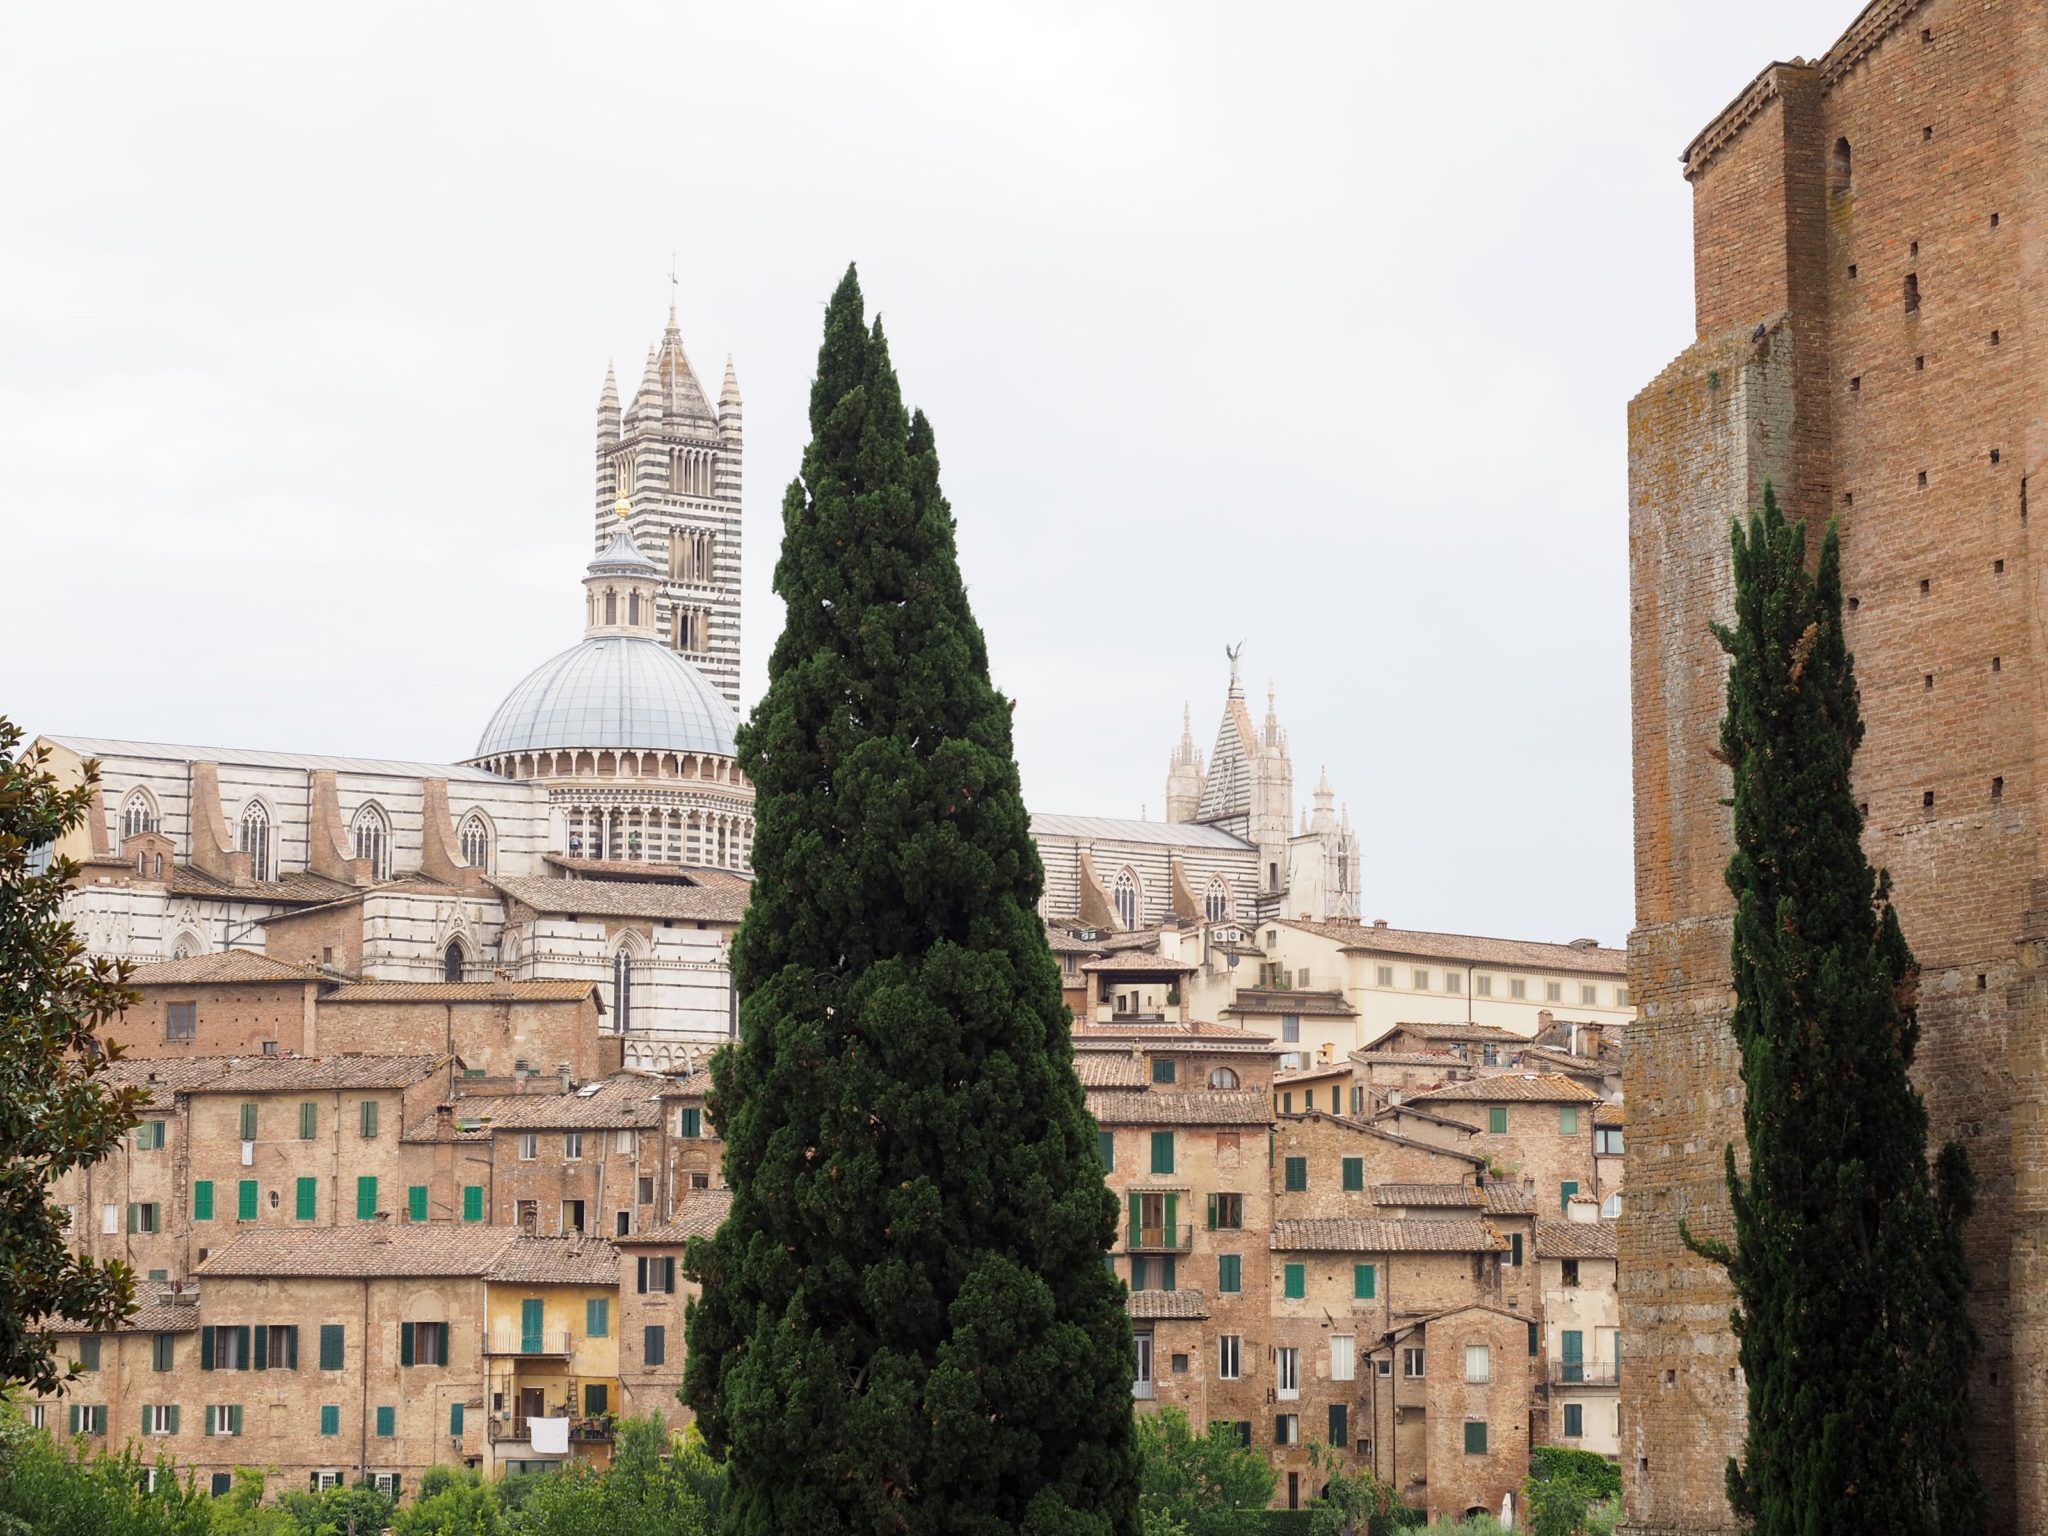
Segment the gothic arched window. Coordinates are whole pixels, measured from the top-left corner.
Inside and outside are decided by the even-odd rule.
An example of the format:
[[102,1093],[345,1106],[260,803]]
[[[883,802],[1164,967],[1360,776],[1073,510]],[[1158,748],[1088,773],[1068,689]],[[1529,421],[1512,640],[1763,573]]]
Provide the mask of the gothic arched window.
[[1136,928],[1139,909],[1139,889],[1135,873],[1127,866],[1116,877],[1113,889],[1113,901],[1122,926],[1127,930]]
[[630,1028],[631,1012],[632,955],[622,947],[613,957],[613,1025],[616,1030],[622,1033]]
[[1230,917],[1230,899],[1227,883],[1220,876],[1212,878],[1205,896],[1205,917],[1212,922],[1224,921]]
[[121,820],[121,837],[123,841],[135,835],[157,831],[157,824],[155,806],[147,790],[138,787],[130,792],[124,803]]
[[491,836],[489,823],[479,811],[473,810],[466,815],[459,828],[459,847],[465,863],[476,870],[486,873],[490,872]]
[[252,879],[270,881],[276,873],[273,857],[272,823],[268,811],[260,801],[252,801],[245,808],[239,821],[238,848],[249,855]]
[[1240,1078],[1236,1071],[1226,1066],[1220,1066],[1213,1069],[1209,1075],[1208,1086],[1211,1090],[1234,1090],[1240,1087]]
[[466,953],[463,945],[459,939],[450,942],[444,951],[443,960],[443,979],[447,982],[459,982],[463,980],[466,966]]
[[604,622],[608,625],[615,624],[617,620],[617,593],[612,590],[607,590],[604,599]]
[[361,807],[352,819],[351,836],[355,858],[370,861],[370,878],[380,881],[388,879],[390,874],[391,838],[388,817],[374,801]]

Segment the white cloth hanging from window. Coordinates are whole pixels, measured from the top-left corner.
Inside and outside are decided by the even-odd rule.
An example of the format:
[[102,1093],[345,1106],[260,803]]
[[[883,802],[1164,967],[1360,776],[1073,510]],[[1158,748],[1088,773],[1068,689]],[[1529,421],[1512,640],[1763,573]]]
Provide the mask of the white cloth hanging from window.
[[565,1417],[551,1418],[529,1418],[527,1422],[533,1452],[537,1455],[567,1455],[569,1447],[569,1419]]

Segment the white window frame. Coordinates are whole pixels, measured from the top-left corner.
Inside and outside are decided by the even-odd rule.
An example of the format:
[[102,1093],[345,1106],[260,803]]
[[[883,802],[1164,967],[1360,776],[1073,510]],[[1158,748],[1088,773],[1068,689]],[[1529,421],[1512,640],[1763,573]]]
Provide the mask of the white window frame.
[[1218,1335],[1218,1380],[1242,1380],[1242,1336],[1233,1334]]
[[1426,1358],[1425,1349],[1418,1347],[1405,1347],[1403,1351],[1402,1372],[1404,1379],[1424,1379],[1426,1375]]
[[518,1144],[518,1158],[522,1161],[535,1161],[538,1157],[538,1137],[536,1132],[519,1133]]
[[146,1435],[167,1435],[172,1432],[170,1427],[171,1409],[169,1405],[144,1405],[142,1433]]
[[1562,1001],[1562,982],[1554,980],[1548,980],[1544,983],[1545,991],[1545,1000],[1553,1003]]
[[1490,1382],[1490,1347],[1484,1344],[1468,1344],[1465,1348],[1465,1381],[1471,1384],[1482,1384]]
[[1444,984],[1443,991],[1448,994],[1461,994],[1463,989],[1462,985],[1463,979],[1461,974],[1453,970],[1446,969],[1444,977]]
[[1297,1400],[1300,1396],[1300,1350],[1293,1346],[1279,1346],[1274,1349],[1276,1396],[1281,1400]]
[[633,1128],[615,1130],[612,1150],[617,1154],[632,1155],[637,1151],[637,1133]]
[[1356,1361],[1355,1337],[1351,1335],[1333,1335],[1330,1341],[1330,1377],[1332,1381],[1350,1381],[1355,1379]]
[[563,1154],[565,1162],[581,1161],[583,1157],[583,1134],[579,1131],[567,1131],[563,1137]]

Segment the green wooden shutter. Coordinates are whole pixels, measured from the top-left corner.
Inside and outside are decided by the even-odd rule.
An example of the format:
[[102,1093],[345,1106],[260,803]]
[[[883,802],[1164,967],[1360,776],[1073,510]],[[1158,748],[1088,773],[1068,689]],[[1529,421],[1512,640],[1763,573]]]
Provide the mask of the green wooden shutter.
[[415,1361],[414,1324],[407,1322],[400,1325],[401,1366],[412,1366]]
[[212,1326],[203,1326],[201,1330],[200,1357],[200,1368],[208,1372],[214,1368],[214,1363],[216,1328]]
[[1135,1248],[1139,1245],[1141,1229],[1140,1221],[1141,1199],[1139,1193],[1133,1192],[1127,1195],[1127,1204],[1129,1224],[1129,1237],[1127,1246]]
[[1579,1383],[1583,1381],[1584,1341],[1583,1331],[1566,1329],[1561,1332],[1563,1370],[1563,1381],[1567,1383]]
[[1161,1258],[1162,1282],[1160,1288],[1162,1292],[1173,1292],[1176,1288],[1176,1258],[1170,1254]]
[[251,1327],[247,1325],[234,1328],[237,1347],[237,1356],[236,1369],[247,1371],[250,1368],[252,1348]]
[[319,1345],[319,1363],[321,1369],[342,1370],[344,1363],[345,1327],[338,1324],[324,1324],[320,1326]]
[[127,1231],[131,1234],[138,1232],[138,1219],[139,1207],[137,1203],[131,1202],[127,1206]]
[[268,1369],[268,1327],[256,1326],[252,1328],[253,1338],[253,1357],[252,1368],[259,1371]]
[[338,1435],[340,1426],[340,1411],[338,1405],[322,1405],[319,1410],[319,1433],[324,1436]]
[[80,1405],[73,1403],[69,1408],[69,1433],[74,1436],[80,1433]]
[[1464,1423],[1464,1447],[1466,1454],[1483,1455],[1487,1453],[1488,1445],[1487,1423],[1481,1421]]
[[1532,1320],[1527,1325],[1527,1351],[1530,1357],[1538,1356],[1540,1349],[1540,1325]]
[[299,1119],[299,1135],[301,1140],[313,1140],[317,1135],[318,1106],[312,1102],[302,1102],[300,1106]]
[[1107,1130],[1102,1130],[1098,1132],[1100,1156],[1105,1170],[1113,1171],[1115,1167],[1115,1141],[1114,1132]]
[[1345,1157],[1342,1161],[1342,1188],[1346,1191],[1362,1191],[1364,1187],[1364,1159],[1360,1157]]
[[1488,1128],[1490,1134],[1503,1135],[1507,1133],[1508,1125],[1508,1109],[1502,1105],[1488,1108]]
[[1307,1161],[1305,1156],[1285,1158],[1284,1167],[1284,1186],[1288,1192],[1305,1192],[1308,1186]]
[[586,1303],[586,1334],[593,1338],[609,1337],[609,1300],[605,1298],[589,1298]]
[[214,1185],[212,1180],[199,1180],[194,1183],[193,1206],[193,1219],[198,1220],[211,1220],[214,1216]]
[[252,1179],[238,1180],[237,1191],[237,1217],[243,1221],[255,1221],[258,1217],[259,1187],[257,1181]]
[[360,1105],[361,1127],[361,1135],[365,1138],[374,1138],[378,1135],[379,1105],[375,1100],[362,1100]]
[[1154,1131],[1151,1136],[1151,1172],[1156,1175],[1170,1175],[1175,1172],[1174,1135],[1173,1131]]
[[464,1429],[464,1404],[460,1401],[454,1401],[450,1406],[449,1433],[454,1436],[460,1436]]
[[274,1368],[297,1370],[298,1364],[298,1345],[299,1327],[295,1324],[281,1329],[281,1340],[285,1347],[282,1360],[274,1363]]
[[450,1324],[443,1322],[435,1325],[438,1336],[438,1357],[441,1364],[445,1366],[450,1362],[449,1344],[450,1340]]
[[1177,1208],[1177,1194],[1168,1191],[1164,1198],[1164,1244],[1169,1248],[1178,1247]]
[[1206,1229],[1212,1231],[1217,1229],[1218,1207],[1218,1196],[1214,1193],[1209,1193],[1206,1198]]
[[410,1220],[414,1222],[424,1222],[428,1220],[428,1193],[427,1186],[415,1185],[408,1188],[408,1212]]
[[1578,1128],[1578,1111],[1576,1107],[1568,1106],[1560,1108],[1560,1134],[1567,1135],[1576,1135]]
[[357,1176],[357,1219],[362,1220],[374,1219],[377,1213],[378,1203],[378,1180],[376,1176]]
[[305,1221],[315,1220],[317,1216],[317,1192],[318,1182],[315,1177],[302,1176],[297,1179],[295,1214],[297,1219]]
[[484,1218],[484,1188],[480,1185],[467,1185],[463,1191],[463,1219],[467,1222],[481,1222]]
[[702,1109],[696,1106],[687,1106],[682,1109],[680,1116],[681,1136],[686,1139],[699,1139],[702,1135]]
[[1218,1293],[1237,1293],[1241,1291],[1241,1255],[1225,1254],[1218,1257]]
[[180,1432],[181,1409],[179,1405],[173,1404],[168,1407],[168,1423],[167,1434],[176,1435]]
[[379,1437],[389,1438],[395,1435],[395,1407],[386,1405],[375,1408],[375,1434]]
[[1376,1268],[1372,1263],[1354,1264],[1354,1299],[1374,1300],[1376,1296]]
[[1510,1267],[1520,1267],[1524,1262],[1523,1239],[1523,1233],[1510,1233],[1509,1237],[1510,1241]]
[[1305,1299],[1305,1268],[1303,1264],[1290,1263],[1284,1266],[1284,1296],[1289,1299]]
[[1578,1192],[1579,1186],[1577,1181],[1566,1180],[1560,1182],[1560,1202],[1561,1210],[1568,1212],[1570,1198]]
[[544,1305],[541,1299],[530,1298],[521,1300],[521,1353],[541,1353],[543,1339]]

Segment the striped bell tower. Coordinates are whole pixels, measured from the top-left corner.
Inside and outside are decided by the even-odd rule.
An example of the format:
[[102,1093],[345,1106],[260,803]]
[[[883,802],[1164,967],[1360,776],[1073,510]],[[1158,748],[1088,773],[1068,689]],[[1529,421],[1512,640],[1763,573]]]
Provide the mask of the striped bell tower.
[[659,344],[650,346],[640,386],[623,413],[615,375],[609,367],[598,407],[595,486],[594,551],[609,543],[617,523],[616,505],[623,499],[633,540],[663,571],[656,617],[661,640],[700,669],[735,710],[743,713],[739,696],[742,436],[740,394],[730,357],[715,410],[703,390],[684,349],[674,304]]

